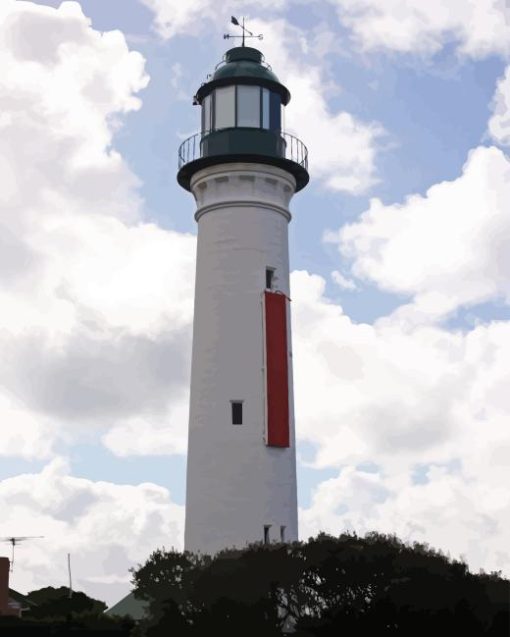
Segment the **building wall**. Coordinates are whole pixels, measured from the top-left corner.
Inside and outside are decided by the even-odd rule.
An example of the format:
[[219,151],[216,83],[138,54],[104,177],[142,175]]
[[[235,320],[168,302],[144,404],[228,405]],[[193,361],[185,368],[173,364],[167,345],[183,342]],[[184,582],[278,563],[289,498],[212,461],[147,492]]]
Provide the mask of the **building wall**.
[[[294,540],[298,538],[297,517],[296,471],[291,352],[290,320],[287,321],[290,425],[290,448],[279,448],[266,446],[266,435],[263,303],[266,267],[274,268],[277,279],[274,287],[289,296],[288,224],[291,217],[287,207],[295,189],[295,179],[287,172],[271,166],[238,163],[216,166],[202,170],[195,175],[191,185],[197,204],[198,240],[192,366],[187,480],[185,546],[189,550],[213,553],[223,548],[264,540],[264,525],[270,525],[270,540],[280,540],[280,527],[285,527],[285,539]],[[231,400],[243,400],[243,425],[231,425]]]
[[0,557],[0,615],[8,614],[9,590],[9,574],[10,562],[7,557]]
[[20,604],[14,600],[10,598],[9,591],[9,582],[10,560],[6,557],[0,557],[0,616],[14,616],[21,617],[22,609]]

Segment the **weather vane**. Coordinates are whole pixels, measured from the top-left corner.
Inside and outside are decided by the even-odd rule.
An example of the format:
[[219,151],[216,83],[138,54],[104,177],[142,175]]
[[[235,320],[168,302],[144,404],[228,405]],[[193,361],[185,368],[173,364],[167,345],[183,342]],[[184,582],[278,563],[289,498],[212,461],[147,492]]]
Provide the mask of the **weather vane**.
[[237,38],[242,38],[242,46],[245,46],[245,38],[255,38],[260,40],[264,39],[262,34],[255,35],[252,32],[245,28],[245,19],[243,16],[242,25],[235,16],[231,16],[231,23],[242,28],[242,35],[238,35],[224,34],[224,39]]

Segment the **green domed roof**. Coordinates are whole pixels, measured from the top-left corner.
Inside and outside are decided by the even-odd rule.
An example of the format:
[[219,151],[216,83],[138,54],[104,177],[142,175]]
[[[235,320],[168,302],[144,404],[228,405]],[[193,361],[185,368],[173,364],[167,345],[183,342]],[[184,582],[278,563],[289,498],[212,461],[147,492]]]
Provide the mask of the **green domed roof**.
[[224,62],[219,64],[209,81],[203,84],[197,92],[196,98],[199,102],[216,87],[232,84],[254,84],[266,87],[281,95],[282,104],[286,105],[290,100],[290,94],[287,88],[281,84],[278,78],[264,61],[262,53],[258,49],[242,46],[230,49],[225,53]]
[[267,66],[263,65],[263,57],[261,52],[256,49],[249,47],[237,47],[229,50],[225,54],[225,63],[218,67],[212,78],[214,80],[230,77],[247,77],[262,78],[279,83],[277,76]]

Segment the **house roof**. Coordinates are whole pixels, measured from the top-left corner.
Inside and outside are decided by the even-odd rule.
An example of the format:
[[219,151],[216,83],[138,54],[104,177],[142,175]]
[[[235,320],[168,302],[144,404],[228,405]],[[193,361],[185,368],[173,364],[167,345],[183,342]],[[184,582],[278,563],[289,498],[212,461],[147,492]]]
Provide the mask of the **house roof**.
[[105,611],[105,614],[123,616],[128,615],[135,620],[139,620],[143,618],[145,610],[149,607],[149,602],[135,598],[134,594],[131,592],[113,606]]
[[19,604],[25,608],[38,606],[34,602],[30,601],[26,596],[18,592],[13,589],[9,588],[8,591],[8,595],[9,599]]

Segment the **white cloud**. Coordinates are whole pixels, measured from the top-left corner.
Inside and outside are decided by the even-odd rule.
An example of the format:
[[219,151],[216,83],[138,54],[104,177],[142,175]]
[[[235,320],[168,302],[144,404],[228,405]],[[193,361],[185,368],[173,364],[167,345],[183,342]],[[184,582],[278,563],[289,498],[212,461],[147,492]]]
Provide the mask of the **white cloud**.
[[309,165],[312,179],[321,179],[329,189],[356,194],[361,194],[369,189],[377,180],[375,163],[378,139],[385,133],[378,123],[365,123],[346,111],[332,111],[329,104],[328,95],[332,88],[324,74],[322,60],[314,60],[310,40],[306,33],[282,20],[265,21],[253,20],[252,25],[255,32],[263,32],[266,37],[262,48],[267,61],[272,62],[279,79],[291,90],[292,98],[285,110],[285,129],[303,140],[309,151]]
[[177,0],[141,0],[141,2],[153,12],[155,17],[155,28],[162,38],[169,38],[183,34],[189,34],[191,29],[194,35],[201,32],[207,22],[211,21],[226,29],[231,13],[237,14],[248,8],[255,8],[259,13],[261,10],[280,11],[287,5],[288,0],[245,0],[241,3],[237,0],[225,0],[221,5],[221,9],[213,0],[188,0],[184,3]]
[[[510,53],[510,9],[506,0],[451,0],[447,5],[441,0],[429,0],[425,2],[418,0],[323,0],[322,4],[330,4],[337,9],[340,21],[351,30],[355,42],[365,51],[387,50],[402,53],[434,54],[450,43],[454,43],[459,54],[477,59],[494,54],[505,56]],[[155,28],[162,37],[167,38],[186,33],[191,29],[201,32],[207,22],[213,22],[219,27],[227,24],[231,13],[238,13],[255,8],[276,15],[299,4],[307,4],[296,0],[246,0],[242,2],[231,0],[223,3],[220,12],[213,0],[189,0],[185,3],[174,0],[141,0],[155,15]],[[321,4],[320,0],[315,0],[315,4]]]
[[0,456],[18,456],[28,459],[43,459],[51,457],[54,453],[53,446],[60,433],[49,419],[33,413],[18,402],[13,396],[8,394],[5,390],[0,394],[0,413],[2,418]]
[[504,146],[510,146],[510,66],[508,66],[503,76],[498,82],[493,100],[493,114],[490,119],[488,125],[489,132],[494,141]]
[[164,38],[170,38],[179,34],[185,33],[191,25],[199,23],[206,16],[211,19],[215,16],[210,0],[190,0],[187,2],[181,2],[178,0],[141,0],[142,4],[149,8],[155,15],[155,27],[158,33]]
[[439,51],[448,43],[454,42],[459,54],[475,58],[481,58],[492,54],[507,55],[510,51],[510,9],[506,0],[450,0],[446,3],[442,0],[344,0],[328,0],[337,7],[340,19],[351,31],[356,42],[365,51],[387,50],[402,53],[434,54]]
[[24,221],[51,208],[70,213],[88,207],[89,214],[104,213],[134,218],[138,216],[136,187],[137,181],[111,144],[118,114],[138,109],[141,103],[136,95],[149,81],[144,72],[144,60],[138,52],[129,52],[123,35],[117,31],[101,33],[91,28],[78,3],[64,2],[58,10],[36,4],[6,0],[3,9],[5,17],[0,26],[0,61],[4,72],[0,85],[2,140],[0,149],[4,164],[9,166],[6,188],[2,190],[4,204],[9,202],[8,218],[16,220],[21,213]]
[[3,422],[19,423],[19,431],[0,438],[0,454],[47,457],[57,437],[71,440],[74,432],[92,427],[118,430],[138,418],[145,423],[149,440],[152,422],[157,437],[166,415],[181,414],[170,426],[176,435],[175,449],[183,450],[182,439],[186,421],[180,422],[186,397],[193,300],[195,237],[163,230],[143,220],[137,179],[112,144],[123,115],[142,106],[138,94],[148,83],[142,55],[129,50],[122,32],[101,32],[94,30],[76,2],[65,2],[57,9],[26,2],[3,1],[0,28],[0,61],[4,72],[0,80],[0,162],[4,181],[0,197],[0,344],[3,354],[0,363],[0,416]]
[[352,259],[354,275],[373,281],[382,289],[415,297],[411,307],[403,307],[398,310],[404,320],[409,313],[421,320],[443,316],[463,305],[470,305],[499,298],[510,300],[510,261],[507,248],[510,238],[510,163],[503,153],[495,148],[480,147],[471,151],[461,176],[450,182],[442,182],[431,187],[424,196],[410,195],[403,204],[383,205],[379,199],[372,199],[369,207],[356,222],[345,226],[336,233],[327,233],[326,240],[338,243],[341,254]]
[[189,412],[189,392],[187,388],[181,395],[175,396],[171,404],[159,418],[151,414],[150,422],[140,417],[126,418],[123,423],[109,430],[102,438],[102,443],[116,455],[121,457],[137,455],[161,455],[182,454],[186,453],[187,445],[187,428]]
[[[184,513],[183,507],[173,503],[168,489],[148,483],[133,486],[91,481],[69,475],[69,468],[65,460],[57,457],[38,474],[23,474],[0,482],[0,499],[4,505],[1,524],[1,535],[44,535],[43,539],[28,541],[16,548],[14,573],[11,578],[11,587],[24,592],[46,586],[67,586],[67,553],[71,554],[74,589],[82,591],[111,605],[128,593],[131,576],[128,569],[144,562],[156,547],[182,548]],[[5,544],[3,553],[8,556],[8,548]]]
[[[301,536],[323,529],[338,533],[348,527],[359,532],[376,529],[396,533],[405,539],[425,541],[456,554],[465,553],[473,568],[506,568],[510,573],[510,559],[503,530],[510,524],[510,497],[503,487],[509,480],[510,433],[507,425],[510,402],[507,389],[510,378],[507,361],[510,357],[510,322],[501,321],[479,326],[464,334],[425,324],[402,327],[396,314],[372,325],[352,323],[339,306],[324,297],[325,281],[319,276],[294,271],[291,281],[293,305],[293,350],[297,435],[316,448],[315,466],[342,468],[339,478],[320,484],[310,508],[301,512]],[[414,484],[413,476],[421,467],[428,468],[427,485]],[[360,470],[372,465],[374,473]]]
[[427,325],[416,325],[403,330],[398,320],[380,320],[373,325],[353,323],[338,306],[324,298],[324,279],[302,272],[294,272],[292,278],[294,361],[299,436],[319,446],[318,462],[320,466],[354,464],[385,459],[396,467],[400,457],[405,464],[444,462],[463,450],[460,440],[467,436],[481,453],[484,438],[492,440],[493,427],[497,431],[507,404],[502,384],[508,374],[504,361],[510,346],[510,325],[505,322],[482,325],[465,334]]
[[353,280],[346,277],[339,271],[336,270],[331,273],[331,277],[334,282],[341,288],[347,290],[356,290],[357,288],[356,284]]
[[394,533],[404,541],[426,543],[456,558],[465,559],[471,570],[502,570],[507,576],[510,572],[510,556],[507,551],[506,530],[510,521],[510,498],[506,489],[486,484],[483,480],[471,481],[442,467],[433,467],[428,471],[427,482],[423,484],[413,484],[405,480],[398,484],[391,484],[391,480],[379,473],[368,473],[350,467],[343,470],[338,477],[321,483],[315,492],[311,508],[300,511],[301,532],[304,538],[323,530],[337,535],[342,530],[355,531],[362,534],[371,531]]

